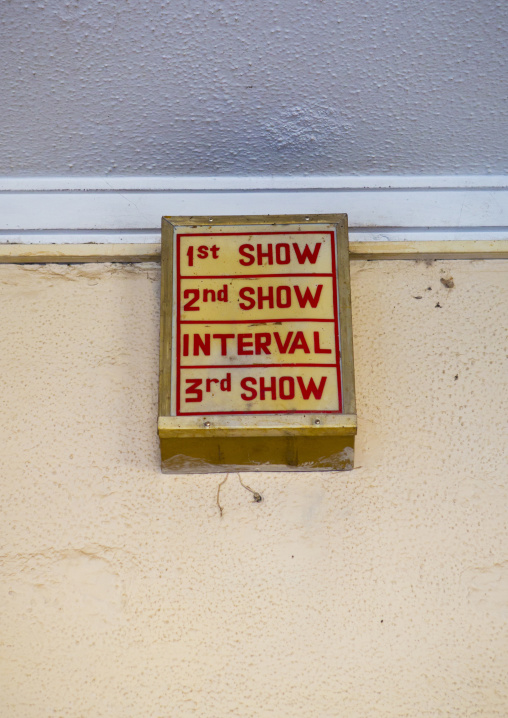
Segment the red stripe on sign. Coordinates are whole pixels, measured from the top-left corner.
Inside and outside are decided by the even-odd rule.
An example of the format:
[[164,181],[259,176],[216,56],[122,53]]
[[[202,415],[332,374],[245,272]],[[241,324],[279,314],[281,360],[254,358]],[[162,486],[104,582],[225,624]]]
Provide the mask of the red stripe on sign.
[[259,278],[273,278],[296,277],[331,277],[334,275],[330,273],[280,273],[276,274],[256,274],[234,275],[181,275],[182,279],[236,279]]
[[181,320],[180,324],[203,324],[207,325],[216,324],[247,324],[251,325],[258,324],[274,324],[286,322],[335,322],[335,319],[308,319],[293,318],[289,319],[272,319],[268,320],[264,319],[256,320],[251,319],[249,320]]
[[332,243],[332,268],[335,278],[333,296],[334,307],[335,327],[335,335],[336,357],[337,365],[336,363],[339,410],[342,412],[342,391],[341,380],[340,357],[338,313],[338,308],[337,287],[338,277],[336,271],[336,243],[333,234],[330,238]]
[[285,230],[287,231],[274,232],[261,232],[257,231],[251,232],[232,232],[228,233],[224,232],[216,233],[212,232],[208,233],[198,233],[178,234],[178,237],[212,237],[233,236],[258,236],[304,234],[332,234],[331,230]]
[[177,253],[177,336],[176,363],[177,367],[176,372],[177,381],[176,392],[176,410],[177,416],[180,412],[180,338],[181,334],[180,327],[180,316],[181,312],[180,305],[180,296],[181,292],[180,279],[180,237],[177,235],[177,247],[176,245]]
[[254,414],[258,415],[263,414],[329,414],[341,415],[342,412],[335,410],[294,410],[252,411],[249,410],[248,412],[244,411],[203,412],[181,412],[180,415],[201,416],[205,417],[219,415],[237,415]]
[[264,364],[258,363],[256,364],[227,365],[223,364],[219,365],[181,365],[179,369],[208,369],[212,368],[227,369],[260,368],[271,367],[282,367],[286,368],[295,367],[320,367],[335,368],[337,364],[303,363],[273,364]]

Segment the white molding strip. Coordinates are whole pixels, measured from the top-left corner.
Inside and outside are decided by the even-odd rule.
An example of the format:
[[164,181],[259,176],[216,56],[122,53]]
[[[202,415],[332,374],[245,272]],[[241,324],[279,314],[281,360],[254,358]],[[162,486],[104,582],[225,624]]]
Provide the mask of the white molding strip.
[[429,176],[403,176],[387,175],[349,176],[316,176],[191,176],[145,177],[141,176],[105,177],[20,177],[16,178],[0,177],[0,191],[30,192],[47,191],[89,191],[112,192],[118,191],[191,192],[224,191],[302,190],[307,191],[332,190],[421,189],[506,189],[508,185],[508,177],[501,175]]
[[135,231],[158,229],[162,215],[292,214],[299,213],[348,213],[350,227],[369,229],[388,228],[421,229],[504,228],[508,226],[508,190],[436,190],[414,191],[392,190],[295,192],[234,192],[230,191],[194,193],[174,192],[10,192],[0,193],[0,230],[11,232],[42,230]]
[[490,176],[448,177],[369,177],[212,177],[0,178],[0,244],[115,244],[134,245],[157,243],[160,237],[160,219],[162,215],[192,215],[336,213],[346,212],[349,216],[350,236],[353,243],[392,242],[503,241],[508,239],[508,177]]

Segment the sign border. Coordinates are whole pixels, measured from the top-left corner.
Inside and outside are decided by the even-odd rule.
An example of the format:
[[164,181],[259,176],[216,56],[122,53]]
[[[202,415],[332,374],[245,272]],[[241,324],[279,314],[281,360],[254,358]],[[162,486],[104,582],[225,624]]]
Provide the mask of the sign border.
[[[308,414],[313,413],[342,414],[342,382],[339,317],[338,302],[338,286],[336,270],[337,243],[335,230],[323,230],[322,234],[330,235],[332,272],[326,275],[333,277],[333,297],[334,319],[333,317],[336,362],[332,365],[336,369],[337,381],[337,395],[339,410],[328,410],[322,411],[305,409],[282,412],[278,410],[230,411],[210,412],[207,416],[227,415],[264,414]],[[180,350],[181,324],[188,322],[180,320],[180,312],[181,280],[200,278],[193,276],[187,277],[181,273],[181,261],[180,242],[181,238],[190,236],[201,237],[210,237],[205,233],[190,234],[177,231],[174,240],[176,247],[176,302],[177,306],[176,317],[176,376],[175,380],[176,398],[176,416],[204,416],[203,412],[181,410],[181,354]],[[286,232],[263,232],[254,231],[250,234],[246,232],[225,232],[220,234],[221,237],[286,235]],[[264,274],[246,276],[272,277],[319,276],[315,274],[304,273]],[[246,323],[257,323],[265,320],[238,320],[234,322],[220,322],[237,324]],[[301,231],[291,230],[295,235],[315,234],[317,231],[305,230]],[[279,318],[270,321],[276,322],[285,321],[296,321],[295,318],[283,320]],[[302,320],[320,322],[327,320],[321,319]],[[283,366],[308,366],[299,363]],[[251,365],[265,367],[270,365],[265,364]],[[242,275],[234,275],[234,279],[240,279]],[[241,368],[247,365],[236,365],[234,368]],[[192,324],[209,322],[191,321]],[[229,278],[229,275],[221,275],[222,278]],[[232,368],[225,365],[221,368]],[[214,324],[218,322],[210,321]]]
[[[298,225],[301,232],[309,231],[308,226],[318,224],[333,225],[335,233],[335,269],[336,277],[335,298],[338,303],[338,335],[340,351],[338,367],[340,364],[342,405],[340,412],[273,412],[264,412],[256,417],[269,416],[271,425],[276,425],[280,418],[284,417],[281,426],[286,433],[292,429],[302,431],[300,418],[309,417],[304,423],[309,427],[309,433],[314,433],[313,427],[322,425],[317,417],[333,419],[334,432],[351,434],[352,430],[352,418],[356,413],[354,379],[350,286],[347,214],[310,214],[306,215],[204,216],[163,216],[162,221],[161,262],[161,315],[160,338],[159,405],[159,436],[169,436],[174,425],[175,437],[181,429],[181,416],[172,415],[172,377],[176,378],[173,356],[174,349],[172,345],[174,286],[174,250],[177,233],[182,235],[182,229],[221,226],[227,227],[255,225],[263,225],[267,228],[284,225]],[[229,417],[228,424],[235,434],[248,436],[263,429],[252,424],[254,417],[246,421],[249,415],[231,412],[217,417],[222,425],[225,416]],[[203,412],[190,415],[184,414],[190,422],[189,431],[194,429],[196,437],[203,431],[209,435],[212,423]],[[341,416],[345,420],[341,430]],[[294,422],[288,421],[294,415]],[[356,417],[354,424],[356,434]]]

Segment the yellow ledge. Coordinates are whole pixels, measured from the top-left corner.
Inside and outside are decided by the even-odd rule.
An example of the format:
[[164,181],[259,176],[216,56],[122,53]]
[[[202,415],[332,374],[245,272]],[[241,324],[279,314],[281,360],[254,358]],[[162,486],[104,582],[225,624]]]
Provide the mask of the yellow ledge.
[[[70,263],[115,262],[160,262],[160,243],[133,244],[0,244],[0,263]],[[376,260],[427,259],[508,259],[508,240],[464,240],[401,242],[357,242],[349,240],[350,260],[359,259]]]
[[10,244],[0,245],[0,263],[82,263],[105,262],[160,262],[160,243],[118,244]]
[[357,432],[357,426],[356,415],[344,414],[300,414],[266,415],[250,415],[236,415],[177,417],[159,417],[158,424],[159,438],[203,438],[211,436],[218,437],[293,436],[354,436]]
[[382,242],[350,242],[350,259],[356,259],[452,259],[471,259],[508,258],[508,240],[469,240],[427,241],[423,240],[416,242],[405,241],[397,242],[390,241]]

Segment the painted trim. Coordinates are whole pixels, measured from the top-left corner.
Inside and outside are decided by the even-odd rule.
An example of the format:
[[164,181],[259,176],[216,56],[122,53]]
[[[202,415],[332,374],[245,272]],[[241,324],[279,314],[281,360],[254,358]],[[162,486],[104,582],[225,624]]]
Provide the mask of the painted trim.
[[0,230],[5,235],[44,231],[61,232],[149,232],[160,229],[161,216],[275,215],[300,213],[319,214],[348,213],[350,227],[366,231],[393,230],[457,230],[461,229],[490,230],[505,230],[508,226],[508,188],[495,190],[478,189],[442,190],[354,190],[230,192],[93,192],[0,192]]
[[[0,232],[0,245],[49,245],[96,244],[100,245],[117,244],[155,244],[160,242],[161,229],[157,228],[152,230],[139,231],[78,231],[66,230],[56,231],[46,230],[36,231]],[[350,242],[354,243],[369,242],[411,242],[480,241],[493,241],[508,240],[508,229],[470,228],[441,230],[423,229],[385,229],[381,228],[372,230],[350,227],[349,232]]]
[[0,244],[57,245],[94,243],[104,245],[150,245],[160,242],[160,220],[163,215],[264,215],[305,213],[312,214],[348,213],[350,238],[353,243],[418,242],[495,242],[508,240],[508,176],[414,177],[380,176],[266,177],[178,177],[0,178]]
[[313,176],[183,176],[149,177],[137,176],[113,177],[0,177],[0,192],[77,191],[95,191],[104,192],[127,191],[146,191],[163,192],[170,191],[191,192],[214,191],[312,190],[399,189],[506,189],[508,185],[508,177],[503,175],[425,176],[369,175],[365,176]]
[[0,263],[81,263],[104,262],[160,262],[160,243],[145,244],[39,244],[35,245],[23,244],[0,245]]
[[[143,244],[42,244],[32,245],[22,244],[0,245],[0,263],[71,263],[104,262],[160,262],[160,243],[145,243]],[[433,241],[403,242],[360,242],[350,241],[350,260],[365,259],[369,260],[396,259],[508,259],[508,240],[487,241],[483,240],[448,240],[443,242]]]
[[389,242],[350,242],[350,259],[365,259],[369,260],[376,259],[412,259],[416,260],[421,259],[508,259],[508,240],[487,241],[483,240],[449,240],[445,241]]

